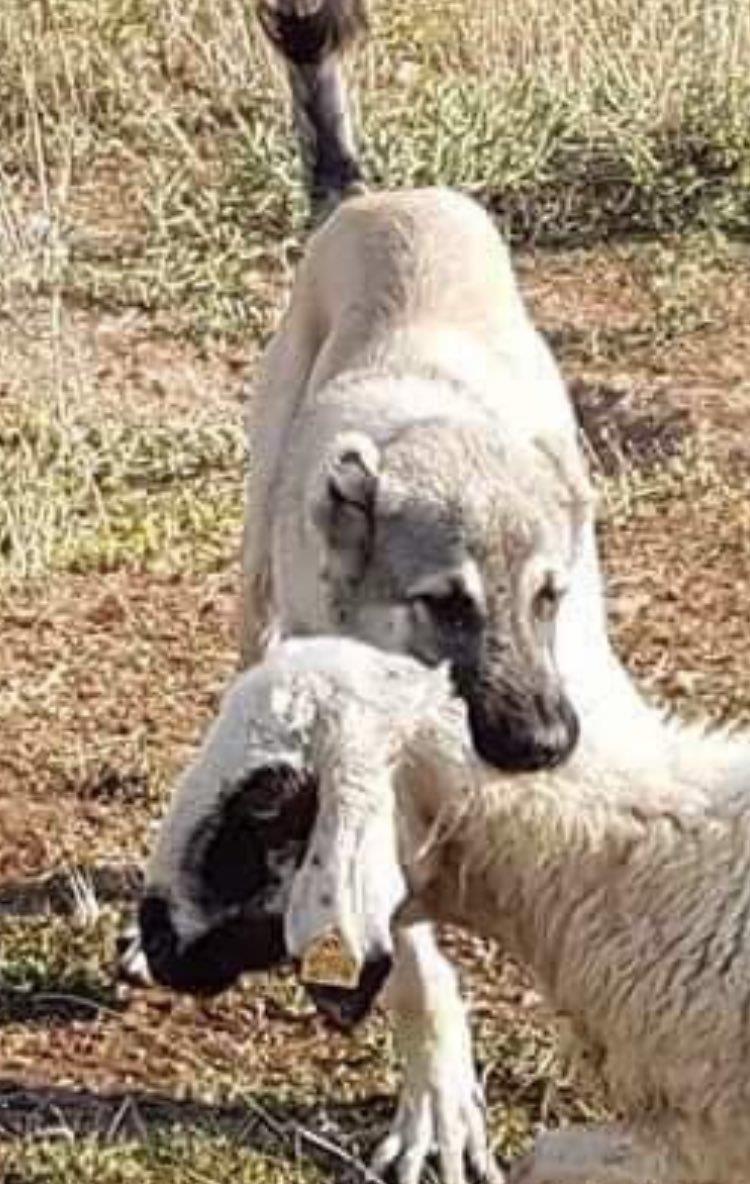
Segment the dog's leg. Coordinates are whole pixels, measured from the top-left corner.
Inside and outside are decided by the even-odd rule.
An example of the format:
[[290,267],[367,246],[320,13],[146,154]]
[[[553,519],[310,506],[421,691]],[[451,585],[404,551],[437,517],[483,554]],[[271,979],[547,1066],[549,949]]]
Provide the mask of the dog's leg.
[[284,57],[292,95],[295,127],[306,172],[313,218],[318,222],[344,198],[364,190],[363,178],[354,143],[348,94],[342,66],[342,53],[367,26],[363,0],[259,0],[258,11],[260,21],[269,39]]
[[246,498],[248,509],[245,516],[242,539],[242,581],[239,605],[239,669],[248,669],[261,660],[264,653],[275,637],[269,547],[264,526],[260,521],[260,514],[256,508],[261,501],[258,492],[258,483],[249,478]]
[[257,386],[249,395],[246,411],[246,428],[250,455],[242,543],[242,582],[239,606],[239,640],[240,668],[244,669],[260,661],[276,635],[276,610],[272,576],[272,535],[276,466],[283,453],[287,432],[302,399],[317,353],[319,342],[305,310],[308,304],[300,292],[306,281],[303,271],[298,278],[291,306],[282,324],[266,349]]
[[393,1166],[400,1184],[417,1184],[429,1153],[436,1147],[440,1158],[443,1184],[465,1184],[467,1164],[481,1180],[502,1181],[502,1175],[494,1163],[488,1146],[482,1091],[474,1069],[469,1028],[454,971],[437,947],[431,926],[421,924],[398,932],[395,964],[383,999],[394,1015],[396,1044],[403,1061],[405,1078],[396,1115],[390,1132],[374,1153],[373,1167],[379,1174]]
[[507,1184],[678,1184],[688,1184],[692,1177],[684,1163],[679,1163],[675,1154],[664,1139],[653,1139],[621,1126],[613,1125],[597,1127],[572,1127],[543,1133],[537,1139],[531,1152],[512,1166]]

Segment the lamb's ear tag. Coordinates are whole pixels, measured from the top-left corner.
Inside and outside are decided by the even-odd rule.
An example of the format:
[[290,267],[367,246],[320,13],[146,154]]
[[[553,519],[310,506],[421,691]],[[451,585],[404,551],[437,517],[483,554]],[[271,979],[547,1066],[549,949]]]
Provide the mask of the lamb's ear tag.
[[312,941],[306,950],[302,959],[300,974],[301,981],[307,985],[333,986],[348,989],[355,989],[359,982],[361,967],[360,963],[348,947],[341,933],[337,928],[331,927]]

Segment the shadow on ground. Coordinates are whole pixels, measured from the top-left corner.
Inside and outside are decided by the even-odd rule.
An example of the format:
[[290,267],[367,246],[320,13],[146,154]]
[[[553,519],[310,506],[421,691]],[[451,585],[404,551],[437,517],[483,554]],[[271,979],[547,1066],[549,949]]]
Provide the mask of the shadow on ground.
[[644,472],[663,464],[679,454],[691,432],[692,427],[688,413],[671,400],[665,391],[658,392],[658,397],[644,398],[644,392],[633,387],[623,388],[602,382],[590,382],[575,378],[570,384],[570,392],[584,439],[584,446],[593,468],[606,476],[614,476],[632,466]]
[[212,1137],[222,1136],[241,1148],[268,1154],[298,1166],[301,1157],[316,1165],[339,1184],[373,1178],[366,1168],[363,1156],[383,1132],[392,1107],[392,1099],[375,1097],[359,1103],[322,1102],[314,1107],[279,1106],[278,1098],[248,1097],[233,1105],[213,1105],[198,1101],[180,1100],[163,1093],[135,1091],[95,1092],[83,1089],[56,1087],[32,1088],[20,1081],[0,1078],[0,1149],[10,1141],[29,1140],[64,1132],[67,1139],[94,1139],[112,1144],[126,1142],[145,1143],[176,1130]]

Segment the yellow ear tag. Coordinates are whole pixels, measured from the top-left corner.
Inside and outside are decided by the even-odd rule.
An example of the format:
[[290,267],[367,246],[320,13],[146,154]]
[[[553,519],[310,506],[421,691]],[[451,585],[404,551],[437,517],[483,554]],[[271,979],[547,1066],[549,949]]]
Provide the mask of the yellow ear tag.
[[335,928],[330,928],[311,942],[304,954],[301,965],[301,980],[312,985],[331,986],[352,989],[358,985],[360,974],[360,964],[348,947],[340,931]]

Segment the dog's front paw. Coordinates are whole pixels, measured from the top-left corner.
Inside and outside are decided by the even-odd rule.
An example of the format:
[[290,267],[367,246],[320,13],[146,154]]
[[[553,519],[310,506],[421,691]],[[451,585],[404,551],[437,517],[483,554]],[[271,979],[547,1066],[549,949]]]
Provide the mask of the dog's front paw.
[[465,1017],[461,1014],[453,1017],[460,1030],[452,1023],[443,1024],[431,1017],[429,1029],[420,1034],[413,1031],[409,1037],[405,1061],[405,1078],[396,1115],[389,1132],[374,1154],[372,1167],[379,1174],[392,1169],[400,1184],[417,1184],[430,1154],[437,1150],[443,1184],[465,1184],[469,1167],[473,1178],[493,1184],[502,1184],[504,1176],[493,1160],[488,1141],[483,1093],[474,1071]]

